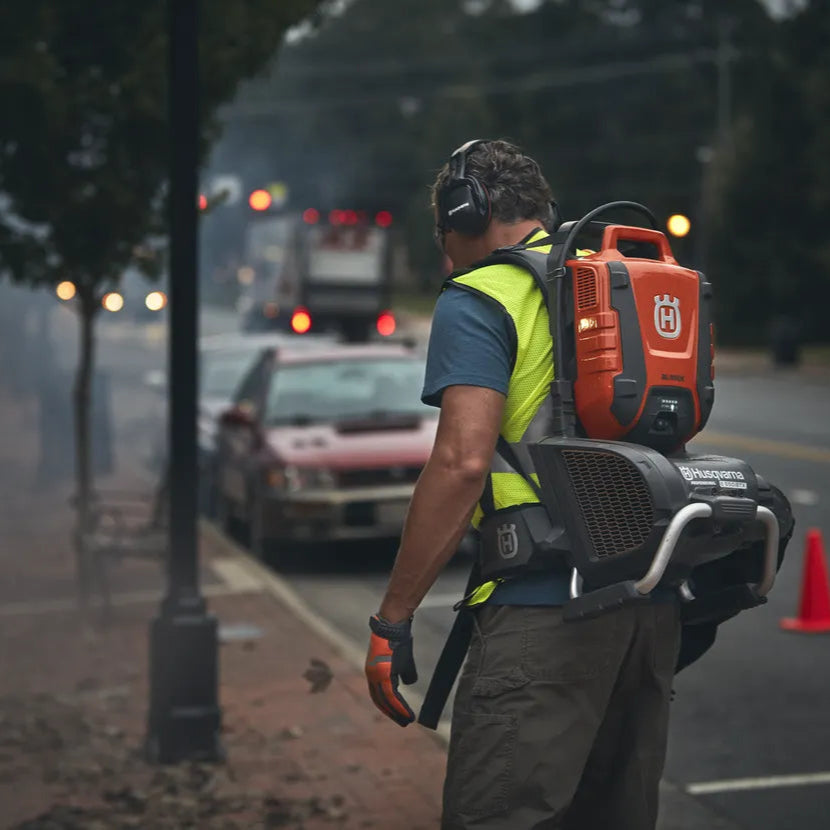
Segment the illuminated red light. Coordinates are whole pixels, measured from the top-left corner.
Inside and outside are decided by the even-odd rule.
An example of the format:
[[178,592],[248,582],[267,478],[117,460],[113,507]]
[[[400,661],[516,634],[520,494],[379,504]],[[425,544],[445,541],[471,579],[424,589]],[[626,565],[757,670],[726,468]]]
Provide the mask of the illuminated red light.
[[315,224],[319,222],[320,216],[319,211],[313,208],[308,208],[303,213],[303,221],[308,224]]
[[291,327],[294,332],[298,334],[303,334],[309,331],[311,327],[311,317],[307,310],[303,308],[296,308],[291,319]]
[[396,323],[394,315],[390,311],[385,311],[380,314],[377,320],[376,326],[378,331],[381,336],[390,336],[396,331]]
[[349,225],[353,225],[357,224],[358,220],[357,212],[353,210],[344,210],[343,213],[343,224]]
[[200,210],[205,210],[208,204],[207,197],[203,194],[199,194],[198,201],[198,206]]
[[329,223],[333,225],[337,225],[342,224],[343,220],[343,211],[336,209],[329,212]]
[[249,205],[253,210],[262,211],[267,209],[270,207],[272,200],[271,195],[265,190],[260,189],[252,192],[249,197]]
[[376,224],[380,227],[387,227],[391,226],[393,219],[391,212],[383,210],[385,211],[380,211],[376,214],[375,219]]

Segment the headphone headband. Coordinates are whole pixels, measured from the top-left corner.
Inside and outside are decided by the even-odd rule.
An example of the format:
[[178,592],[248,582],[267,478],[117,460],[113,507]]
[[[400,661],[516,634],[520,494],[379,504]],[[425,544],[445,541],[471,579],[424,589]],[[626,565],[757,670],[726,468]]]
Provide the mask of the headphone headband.
[[449,175],[438,199],[439,225],[443,228],[456,231],[469,236],[477,236],[483,234],[490,222],[490,199],[485,187],[474,177],[466,174],[466,155],[476,146],[487,142],[486,140],[476,139],[468,141],[453,151],[449,161],[448,170]]
[[486,143],[486,140],[478,139],[468,141],[454,150],[450,159],[450,169],[449,171],[451,179],[459,178],[464,178],[467,155],[471,149],[480,144]]

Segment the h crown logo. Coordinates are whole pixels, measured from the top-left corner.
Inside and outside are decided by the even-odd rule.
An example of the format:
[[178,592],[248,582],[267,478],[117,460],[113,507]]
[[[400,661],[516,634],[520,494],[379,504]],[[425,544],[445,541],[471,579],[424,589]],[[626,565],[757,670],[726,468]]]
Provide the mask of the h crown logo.
[[675,339],[679,337],[681,330],[680,299],[667,295],[654,295],[654,323],[658,333],[666,339]]
[[497,543],[499,555],[505,559],[511,559],[517,555],[519,548],[517,532],[515,523],[506,523],[501,525],[497,529]]

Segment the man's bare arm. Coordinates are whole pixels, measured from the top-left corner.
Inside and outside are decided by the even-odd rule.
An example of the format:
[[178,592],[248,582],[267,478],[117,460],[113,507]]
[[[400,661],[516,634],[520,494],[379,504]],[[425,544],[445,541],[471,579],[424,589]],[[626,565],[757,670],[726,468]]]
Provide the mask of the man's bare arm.
[[502,394],[487,388],[461,385],[447,387],[443,392],[441,411],[433,450],[415,487],[396,560],[379,613],[386,621],[397,622],[410,618],[454,553],[465,531],[488,474],[499,432],[505,399]]

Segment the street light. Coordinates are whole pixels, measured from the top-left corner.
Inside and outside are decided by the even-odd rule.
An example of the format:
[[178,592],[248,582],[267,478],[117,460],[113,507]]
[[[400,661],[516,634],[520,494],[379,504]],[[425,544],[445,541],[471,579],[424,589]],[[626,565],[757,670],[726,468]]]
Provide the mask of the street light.
[[150,692],[146,752],[150,761],[166,763],[219,760],[223,755],[220,742],[221,712],[218,703],[218,643],[216,618],[208,615],[199,584],[196,493],[197,463],[196,420],[197,402],[198,283],[197,274],[198,147],[199,143],[197,101],[199,97],[197,21],[198,0],[168,0],[169,65],[170,205],[170,273],[176,277],[169,280],[170,318],[169,356],[170,422],[170,455],[167,484],[169,491],[169,543],[166,592],[159,612],[150,625]]
[[108,292],[103,297],[101,302],[104,309],[110,312],[118,312],[123,308],[124,304],[123,296],[117,292]]
[[684,214],[672,214],[667,221],[667,227],[670,234],[679,238],[685,237],[689,233],[691,225],[690,220]]
[[76,287],[73,282],[66,280],[59,283],[56,287],[56,294],[59,299],[66,301],[71,300],[76,294]]

